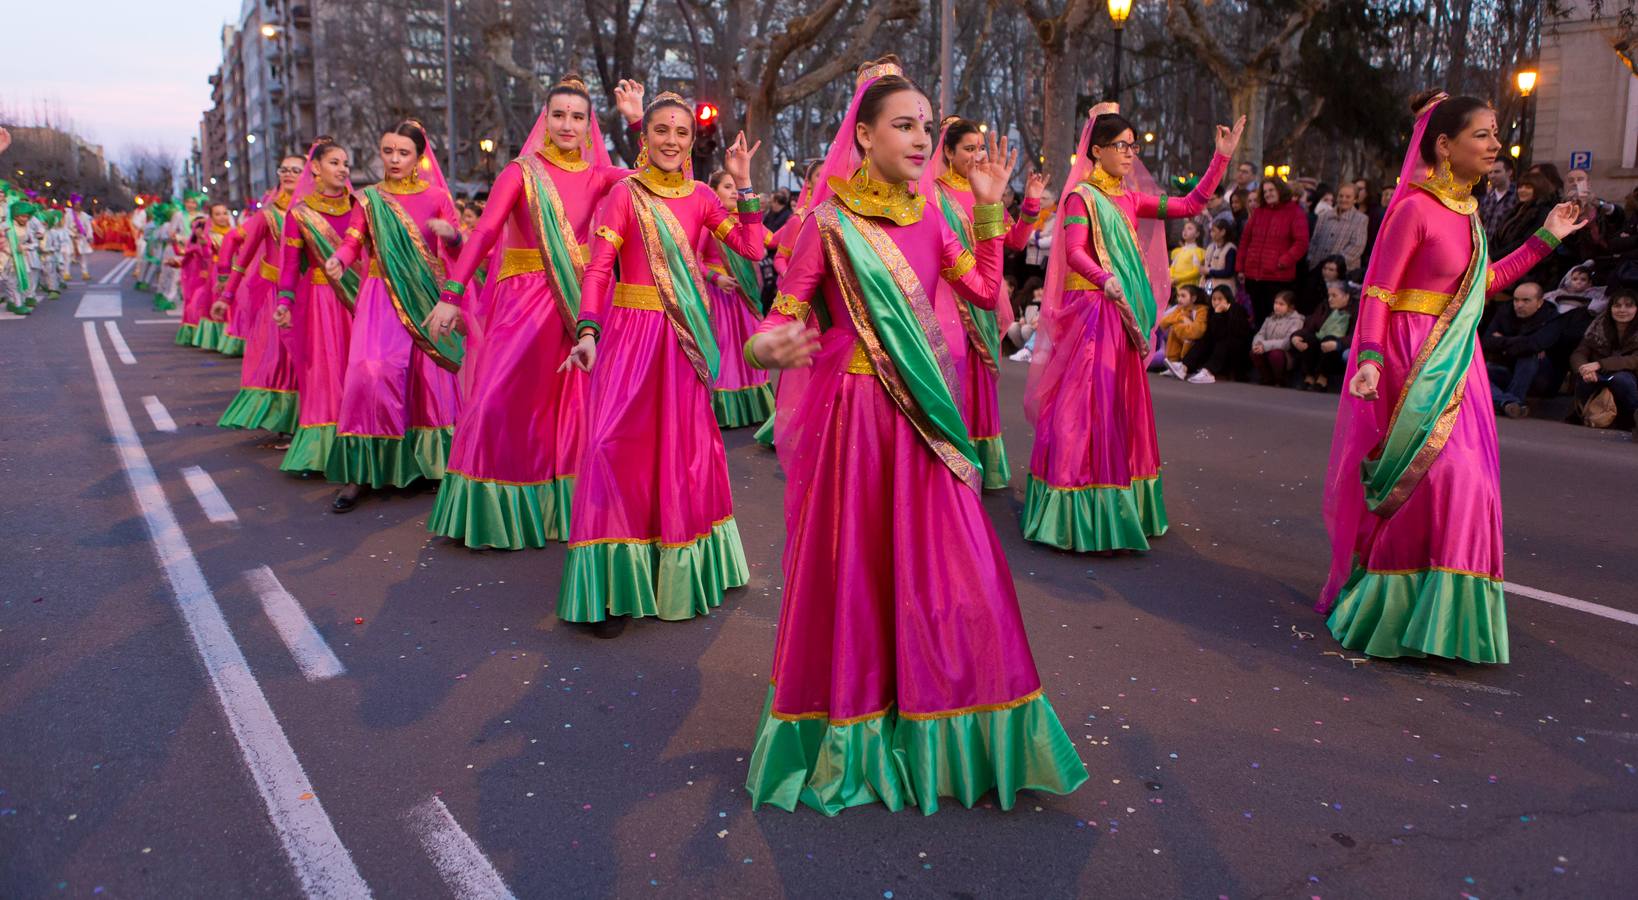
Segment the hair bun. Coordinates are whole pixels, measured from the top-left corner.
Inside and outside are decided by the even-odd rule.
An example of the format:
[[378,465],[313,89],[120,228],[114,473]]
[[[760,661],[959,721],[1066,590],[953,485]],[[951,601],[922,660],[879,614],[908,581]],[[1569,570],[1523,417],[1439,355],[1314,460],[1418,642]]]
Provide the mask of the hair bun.
[[1413,114],[1418,112],[1430,102],[1440,95],[1446,93],[1442,88],[1432,87],[1423,90],[1411,96],[1409,103],[1409,108]]

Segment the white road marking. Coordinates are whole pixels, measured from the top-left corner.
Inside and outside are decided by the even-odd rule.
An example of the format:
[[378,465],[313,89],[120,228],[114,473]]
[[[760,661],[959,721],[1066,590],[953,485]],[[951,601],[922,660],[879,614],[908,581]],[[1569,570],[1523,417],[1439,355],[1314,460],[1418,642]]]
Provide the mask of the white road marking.
[[441,800],[435,796],[413,808],[407,815],[410,825],[450,890],[459,900],[468,900],[515,897],[484,853],[460,827]]
[[156,396],[149,395],[142,398],[145,407],[156,429],[162,432],[175,432],[177,428],[175,423],[168,411]]
[[128,258],[123,260],[96,282],[100,286],[119,282],[135,266],[136,258]]
[[197,466],[191,466],[181,470],[184,478],[209,520],[214,523],[237,523],[238,517],[207,471]]
[[110,341],[121,361],[127,365],[134,365],[137,361],[118,328],[117,323],[111,320],[105,320],[104,324],[109,336]]
[[83,332],[110,432],[137,505],[143,515],[159,564],[173,590],[182,617],[239,748],[304,895],[315,900],[368,897],[371,893],[333,826],[234,637],[168,501],[134,427],[93,323],[87,322]]
[[1638,625],[1638,614],[1582,600],[1551,592],[1528,587],[1504,581],[1504,591],[1559,606],[1584,612],[1632,625]]
[[264,565],[244,572],[244,576],[258,595],[264,611],[308,681],[319,681],[345,674],[345,668],[317,630],[301,605],[282,585],[270,567]]
[[93,291],[83,293],[74,317],[81,319],[92,318],[117,318],[122,316],[122,301],[121,294],[115,291]]

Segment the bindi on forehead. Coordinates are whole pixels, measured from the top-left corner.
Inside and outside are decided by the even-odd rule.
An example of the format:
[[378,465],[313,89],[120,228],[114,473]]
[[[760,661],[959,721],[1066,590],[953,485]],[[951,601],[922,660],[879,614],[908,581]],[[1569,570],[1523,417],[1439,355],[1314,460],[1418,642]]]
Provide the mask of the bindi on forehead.
[[916,99],[917,109],[917,117],[919,121],[929,121],[931,117],[930,107],[925,97],[919,97]]

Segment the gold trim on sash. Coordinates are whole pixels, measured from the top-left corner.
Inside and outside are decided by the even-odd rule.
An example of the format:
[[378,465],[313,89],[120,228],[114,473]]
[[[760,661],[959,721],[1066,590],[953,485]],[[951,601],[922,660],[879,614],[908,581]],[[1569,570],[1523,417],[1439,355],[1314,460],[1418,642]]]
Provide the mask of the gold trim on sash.
[[307,274],[311,285],[329,285],[330,283],[323,269],[319,267],[314,267],[309,269]]
[[280,273],[278,266],[272,264],[263,259],[260,263],[259,272],[260,277],[270,282],[277,283],[279,279]]
[[859,375],[874,375],[875,371],[865,347],[863,341],[856,341],[854,347],[853,353],[845,368],[846,374]]
[[654,286],[620,282],[616,282],[613,295],[613,303],[615,307],[661,312],[665,311],[658,288]]

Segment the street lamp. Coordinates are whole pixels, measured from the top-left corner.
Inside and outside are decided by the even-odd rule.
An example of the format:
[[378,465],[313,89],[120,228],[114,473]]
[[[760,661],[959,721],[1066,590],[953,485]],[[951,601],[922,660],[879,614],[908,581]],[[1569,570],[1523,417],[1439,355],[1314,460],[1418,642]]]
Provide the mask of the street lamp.
[[1516,83],[1521,96],[1525,97],[1529,97],[1533,92],[1538,79],[1538,73],[1532,69],[1523,69],[1516,74]]
[[487,154],[493,152],[495,148],[495,141],[489,138],[484,138],[479,141],[479,146],[482,151]]
[[[1529,147],[1533,142],[1534,121],[1533,110],[1533,99],[1539,76],[1535,69],[1527,67],[1517,72],[1515,80],[1516,86],[1521,96],[1522,116],[1520,143],[1525,147]],[[1528,163],[1527,156],[1523,162]],[[1520,154],[1514,154],[1516,158]]]
[[264,38],[271,39],[276,38],[279,32],[278,27],[272,24],[264,24],[259,28],[260,33]]
[[1143,138],[1146,143],[1152,143],[1155,139],[1155,134],[1152,132],[1145,132]]
[[1125,23],[1130,14],[1133,0],[1108,0],[1108,12],[1115,31],[1115,49],[1113,57],[1113,72],[1112,89],[1107,99],[1118,102],[1121,88],[1121,60],[1123,45],[1123,31]]

